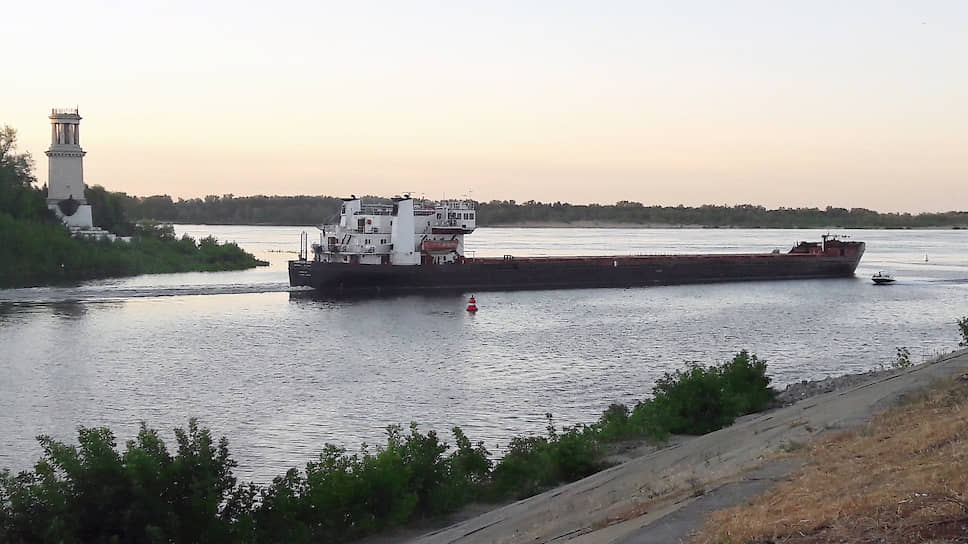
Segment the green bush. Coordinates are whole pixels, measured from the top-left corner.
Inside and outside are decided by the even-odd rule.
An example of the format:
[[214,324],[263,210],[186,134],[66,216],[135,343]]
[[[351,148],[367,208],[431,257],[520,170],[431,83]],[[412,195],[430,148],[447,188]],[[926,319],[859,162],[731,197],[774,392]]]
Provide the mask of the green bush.
[[896,347],[896,356],[890,365],[892,369],[906,369],[914,365],[910,358],[910,350],[906,347]]
[[737,415],[741,415],[758,412],[767,409],[776,396],[776,391],[770,387],[771,378],[766,375],[766,361],[758,359],[755,354],[751,354],[746,350],[741,350],[731,360],[718,367],[719,374],[723,382],[723,388],[729,398],[728,404],[734,406],[737,411]]
[[601,446],[594,427],[579,425],[564,428],[561,433],[557,432],[551,414],[547,414],[547,436],[532,436],[512,438],[503,458],[496,464],[492,474],[491,497],[497,499],[508,497],[524,498],[559,483],[577,480],[604,468],[601,458]]
[[597,434],[600,439],[607,442],[623,439],[635,434],[630,421],[630,410],[625,404],[615,403],[609,406],[603,413],[596,425]]
[[386,445],[371,453],[365,445],[358,454],[347,454],[345,449],[327,443],[317,460],[307,464],[304,476],[294,469],[275,479],[261,495],[261,503],[254,513],[259,541],[312,542],[337,542],[350,540],[405,523],[413,519],[437,515],[451,511],[478,497],[481,489],[487,482],[491,465],[487,451],[481,443],[474,447],[459,428],[453,429],[458,449],[446,456],[449,445],[441,443],[433,431],[422,435],[415,424],[411,424],[410,433],[405,436],[399,426],[388,426]]
[[733,397],[727,394],[722,378],[715,367],[706,367],[693,363],[684,371],[677,371],[673,374],[668,373],[658,380],[653,390],[654,396],[651,402],[653,409],[652,414],[665,429],[674,434],[704,434],[731,424],[738,412],[738,408],[733,402]]
[[959,347],[964,347],[968,346],[968,316],[958,319],[957,323],[961,337],[961,341],[959,343]]
[[45,453],[33,471],[11,476],[6,470],[0,476],[0,542],[235,542],[243,538],[251,506],[252,491],[250,486],[238,486],[231,470],[237,465],[229,456],[225,439],[214,445],[208,430],[201,430],[193,418],[187,430],[176,430],[178,452],[172,457],[156,432],[142,425],[136,440],[129,441],[123,454],[117,452],[114,436],[109,430],[80,428],[78,432],[78,446],[66,445],[47,437],[38,438]]
[[705,367],[695,363],[689,364],[686,370],[667,373],[657,382],[653,390],[653,398],[638,404],[631,419],[657,437],[664,433],[685,434],[702,434],[716,430],[731,424],[738,416],[763,410],[769,406],[777,393],[768,386],[771,380],[766,374],[766,362],[742,349],[731,361],[718,366]]

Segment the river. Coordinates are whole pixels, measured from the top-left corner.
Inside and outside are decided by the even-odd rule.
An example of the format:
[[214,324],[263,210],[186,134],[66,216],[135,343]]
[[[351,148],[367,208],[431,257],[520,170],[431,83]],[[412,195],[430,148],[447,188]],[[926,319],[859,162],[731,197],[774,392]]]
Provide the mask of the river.
[[[957,319],[968,313],[968,230],[890,230],[842,232],[868,244],[856,278],[635,288],[477,293],[478,314],[468,315],[465,296],[404,296],[380,299],[326,300],[288,287],[286,261],[295,257],[301,227],[178,225],[176,232],[235,241],[271,266],[247,271],[153,275],[89,282],[73,287],[0,290],[0,468],[27,469],[42,453],[34,437],[43,434],[74,442],[78,425],[111,427],[121,443],[135,435],[140,420],[160,430],[173,450],[171,429],[196,416],[218,436],[227,436],[241,477],[263,483],[292,466],[302,467],[329,441],[355,450],[362,443],[381,444],[386,424],[414,421],[447,437],[455,424],[497,452],[513,435],[544,431],[546,411],[561,425],[592,421],[612,402],[632,403],[647,396],[657,378],[689,361],[719,364],[744,347],[766,360],[776,385],[890,365],[898,347],[908,347],[915,362],[958,347]],[[467,238],[467,248],[478,256],[786,251],[799,240],[817,240],[822,232],[766,229],[552,229],[481,228]],[[892,286],[873,286],[869,275],[885,268],[900,280]]]

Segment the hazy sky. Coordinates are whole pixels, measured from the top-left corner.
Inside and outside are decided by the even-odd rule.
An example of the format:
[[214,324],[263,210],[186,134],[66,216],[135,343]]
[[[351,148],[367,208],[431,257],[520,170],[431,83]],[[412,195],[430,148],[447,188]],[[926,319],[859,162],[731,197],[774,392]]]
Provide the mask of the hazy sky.
[[738,204],[866,207],[884,211],[968,211],[968,1],[776,1],[657,2],[399,1],[389,2],[59,2],[9,2],[3,8],[4,61],[0,78],[0,121],[19,129],[22,147],[35,155],[39,179],[46,181],[50,107],[80,106],[86,182],[138,195],[167,193],[181,198],[209,194],[392,194],[407,191],[432,197],[470,195],[475,198],[608,203],[630,199],[649,204]]

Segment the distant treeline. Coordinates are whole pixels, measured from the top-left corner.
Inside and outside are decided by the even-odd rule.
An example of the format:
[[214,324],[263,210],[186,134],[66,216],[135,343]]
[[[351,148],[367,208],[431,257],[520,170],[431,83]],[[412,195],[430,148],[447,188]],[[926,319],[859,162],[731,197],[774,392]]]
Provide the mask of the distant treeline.
[[[681,226],[771,228],[821,228],[825,227],[868,228],[968,227],[968,212],[922,213],[884,213],[862,208],[784,208],[772,209],[748,204],[732,206],[706,205],[697,207],[675,206],[648,206],[637,202],[623,201],[611,205],[526,202],[492,200],[478,203],[478,225],[495,226],[530,224],[618,223],[648,226]],[[341,199],[325,196],[254,196],[238,197],[229,195],[177,200],[167,196],[132,197],[122,193],[111,193],[128,217],[180,223],[217,224],[312,225],[331,222],[338,213]],[[387,198],[363,197],[368,200],[387,202]]]

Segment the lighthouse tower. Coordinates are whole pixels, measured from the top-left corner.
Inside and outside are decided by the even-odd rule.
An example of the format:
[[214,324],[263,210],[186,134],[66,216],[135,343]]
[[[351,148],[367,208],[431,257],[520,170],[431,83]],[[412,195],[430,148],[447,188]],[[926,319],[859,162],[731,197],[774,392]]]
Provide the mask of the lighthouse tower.
[[87,204],[84,196],[85,186],[83,175],[83,158],[86,153],[79,145],[79,124],[81,119],[77,109],[56,109],[51,109],[51,144],[46,153],[49,159],[48,192],[47,204],[67,226],[88,229],[93,227],[91,206]]

